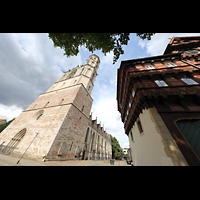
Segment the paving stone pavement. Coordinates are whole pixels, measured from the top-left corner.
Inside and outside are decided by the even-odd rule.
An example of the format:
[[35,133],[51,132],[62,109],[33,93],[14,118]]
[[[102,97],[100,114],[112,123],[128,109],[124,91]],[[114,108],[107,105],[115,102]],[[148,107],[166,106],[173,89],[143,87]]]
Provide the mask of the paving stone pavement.
[[114,165],[110,165],[110,160],[101,161],[93,160],[78,160],[60,161],[48,161],[42,162],[44,161],[33,160],[25,158],[22,158],[18,165],[16,164],[20,157],[19,156],[9,155],[4,155],[0,154],[0,166],[132,166],[126,164],[126,161],[121,161],[115,160],[115,161]]

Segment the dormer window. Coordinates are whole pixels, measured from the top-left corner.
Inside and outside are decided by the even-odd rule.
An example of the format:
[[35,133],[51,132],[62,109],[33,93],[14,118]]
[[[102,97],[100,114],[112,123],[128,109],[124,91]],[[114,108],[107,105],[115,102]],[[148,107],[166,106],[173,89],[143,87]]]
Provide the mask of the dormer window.
[[195,85],[199,84],[199,83],[190,78],[182,78],[180,79],[186,83],[186,84],[191,85]]
[[166,81],[160,80],[155,80],[155,83],[160,87],[164,87],[169,86],[164,82]]
[[151,65],[145,66],[145,68],[149,70],[152,69],[156,69]]
[[169,63],[164,64],[170,67],[174,67],[178,66],[174,63],[171,62]]
[[187,51],[182,51],[187,54],[191,54],[200,53],[200,51],[196,50],[185,50]]

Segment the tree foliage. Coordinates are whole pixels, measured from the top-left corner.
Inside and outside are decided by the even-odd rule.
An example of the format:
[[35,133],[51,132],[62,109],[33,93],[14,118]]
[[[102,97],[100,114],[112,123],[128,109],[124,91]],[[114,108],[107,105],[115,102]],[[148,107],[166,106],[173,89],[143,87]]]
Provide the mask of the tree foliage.
[[13,119],[5,123],[1,124],[0,125],[0,134],[12,121],[16,118],[13,118]]
[[110,134],[111,139],[112,151],[112,158],[115,159],[122,157],[124,157],[124,154],[117,139],[111,135]]
[[[105,55],[111,51],[114,53],[113,64],[118,60],[120,55],[125,53],[124,52],[123,48],[122,50],[122,45],[127,45],[129,40],[130,40],[130,33],[49,33],[49,37],[54,43],[54,47],[59,47],[64,50],[64,54],[68,57],[77,55],[79,52],[79,47],[85,45],[88,50],[93,53],[96,50],[102,50],[103,54]],[[150,40],[152,35],[156,34],[154,33],[137,33],[137,37],[138,35],[142,40],[146,39]]]

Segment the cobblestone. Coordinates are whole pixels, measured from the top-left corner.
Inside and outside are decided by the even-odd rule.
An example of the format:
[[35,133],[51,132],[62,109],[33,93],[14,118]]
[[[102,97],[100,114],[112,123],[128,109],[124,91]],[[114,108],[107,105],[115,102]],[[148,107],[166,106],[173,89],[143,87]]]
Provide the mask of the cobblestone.
[[97,160],[77,160],[59,161],[48,161],[42,162],[44,161],[33,160],[25,158],[22,158],[18,165],[16,164],[20,157],[19,156],[9,155],[4,155],[0,154],[0,166],[131,166],[126,164],[126,161],[121,161],[115,160],[115,161],[114,165],[110,165],[110,160],[99,161]]

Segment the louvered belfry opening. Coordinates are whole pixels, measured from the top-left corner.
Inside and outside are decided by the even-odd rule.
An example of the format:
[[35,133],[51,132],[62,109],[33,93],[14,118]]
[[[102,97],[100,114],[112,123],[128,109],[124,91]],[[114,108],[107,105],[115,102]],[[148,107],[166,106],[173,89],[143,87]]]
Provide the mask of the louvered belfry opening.
[[23,129],[14,136],[7,145],[7,146],[4,147],[2,151],[3,154],[7,154],[7,155],[12,153],[17,146],[20,142],[24,136],[26,132],[26,128]]

